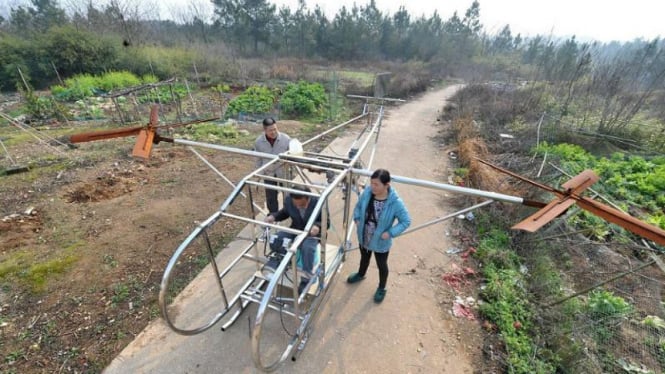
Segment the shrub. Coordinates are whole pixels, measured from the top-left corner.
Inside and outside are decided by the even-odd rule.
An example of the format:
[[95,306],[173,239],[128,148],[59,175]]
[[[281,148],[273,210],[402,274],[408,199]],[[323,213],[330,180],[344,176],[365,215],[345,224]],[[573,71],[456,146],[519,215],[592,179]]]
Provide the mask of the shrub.
[[99,79],[89,74],[81,74],[65,80],[65,87],[59,86],[55,86],[51,87],[51,92],[58,100],[67,101],[75,101],[84,99],[93,95],[98,92],[99,83]]
[[588,311],[591,316],[598,318],[619,318],[624,316],[631,312],[633,308],[629,303],[619,296],[615,296],[612,292],[602,290],[600,291],[594,291],[590,293],[588,303]]
[[117,72],[110,72],[106,73],[99,78],[98,84],[98,88],[104,91],[108,92],[114,90],[135,86],[141,84],[141,80],[135,75],[129,72],[125,71],[119,71]]
[[231,101],[227,110],[227,115],[231,116],[235,116],[241,113],[269,113],[273,108],[275,97],[272,91],[266,87],[262,86],[252,86]]
[[282,111],[287,114],[299,116],[314,116],[322,114],[327,102],[327,97],[324,89],[322,85],[318,83],[309,83],[305,81],[299,81],[297,84],[289,83],[285,89],[280,102]]

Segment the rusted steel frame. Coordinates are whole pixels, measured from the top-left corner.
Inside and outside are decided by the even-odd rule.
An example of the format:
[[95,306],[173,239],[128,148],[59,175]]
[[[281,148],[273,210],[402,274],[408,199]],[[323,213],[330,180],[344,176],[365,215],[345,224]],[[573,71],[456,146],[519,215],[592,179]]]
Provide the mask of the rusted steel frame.
[[595,182],[598,177],[592,172],[587,170],[562,185],[567,191],[560,191],[553,188],[527,179],[519,175],[482,160],[476,159],[488,166],[557,195],[559,199],[553,201],[545,208],[513,227],[515,229],[524,229],[528,231],[531,227],[527,221],[532,220],[532,225],[540,227],[563,212],[576,202],[583,209],[607,221],[618,225],[635,234],[655,242],[660,245],[665,245],[665,231],[655,226],[646,223],[619,210],[613,208],[589,198],[577,195]]
[[665,245],[665,231],[655,226],[646,223],[625,213],[586,197],[580,197],[574,196],[578,204],[581,208],[608,221],[618,225],[640,236],[653,241],[660,245]]
[[[103,130],[91,132],[76,134],[70,136],[70,143],[76,143],[100,140],[137,135],[141,130],[148,129],[156,129],[166,127],[178,127],[212,121],[219,118],[207,118],[209,119],[194,120],[183,123],[159,125],[157,126],[152,125],[152,121],[148,126],[142,126],[130,128],[120,129]],[[161,141],[172,141],[171,139],[159,136],[155,138]]]
[[69,139],[71,143],[78,143],[85,142],[108,139],[122,137],[137,135],[145,127],[141,126],[141,127],[118,129],[104,130],[92,132],[83,133],[71,135]]

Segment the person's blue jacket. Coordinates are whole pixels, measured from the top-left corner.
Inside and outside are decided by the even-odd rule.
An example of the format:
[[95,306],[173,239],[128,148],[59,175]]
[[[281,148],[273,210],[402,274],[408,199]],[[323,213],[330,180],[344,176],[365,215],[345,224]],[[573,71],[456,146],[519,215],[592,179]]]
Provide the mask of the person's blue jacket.
[[[391,187],[389,191],[387,199],[377,223],[376,230],[370,241],[367,249],[377,252],[388,252],[392,245],[392,238],[398,236],[410,226],[411,220],[407,208],[395,190]],[[362,246],[365,226],[366,213],[372,193],[371,188],[367,187],[364,190],[355,206],[353,217],[354,221],[357,222],[357,229],[358,241]],[[380,235],[386,231],[390,234],[390,238],[383,240]],[[394,224],[396,219],[398,224]]]

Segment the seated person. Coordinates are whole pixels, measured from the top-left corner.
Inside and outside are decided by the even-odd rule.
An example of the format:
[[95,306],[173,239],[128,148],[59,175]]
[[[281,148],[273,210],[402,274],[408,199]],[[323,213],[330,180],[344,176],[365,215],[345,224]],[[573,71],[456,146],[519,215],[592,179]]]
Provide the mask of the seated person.
[[[293,192],[288,195],[285,200],[283,208],[277,212],[271,213],[265,218],[265,222],[270,223],[279,222],[291,217],[291,223],[290,228],[299,230],[303,230],[313,211],[318,202],[318,197],[311,197],[307,195]],[[319,213],[314,224],[311,229],[308,236],[301,244],[298,250],[302,260],[303,273],[298,289],[299,295],[303,291],[313,275],[314,262],[321,229],[321,214]],[[279,265],[282,257],[286,252],[283,243],[286,238],[289,242],[295,238],[295,234],[280,231],[277,235],[277,238],[270,244],[272,251],[279,255],[271,257],[264,267],[264,271],[274,272]],[[310,188],[299,186],[294,186],[293,189],[304,192],[310,192]]]

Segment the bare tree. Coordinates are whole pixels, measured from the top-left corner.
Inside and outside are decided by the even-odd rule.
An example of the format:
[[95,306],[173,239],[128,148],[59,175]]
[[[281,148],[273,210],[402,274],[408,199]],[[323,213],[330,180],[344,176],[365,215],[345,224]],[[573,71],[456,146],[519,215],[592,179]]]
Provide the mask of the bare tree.
[[123,35],[125,47],[135,43],[139,43],[143,40],[142,35],[145,31],[142,21],[149,20],[155,20],[159,18],[159,6],[154,2],[146,0],[110,0],[108,4],[104,9],[104,13],[113,24],[117,30]]
[[598,67],[592,78],[593,89],[600,97],[601,112],[597,131],[601,133],[610,133],[622,130],[627,127],[657,88],[662,88],[665,82],[665,48],[655,40],[633,52],[631,58],[626,58],[621,55],[616,57],[611,61]]
[[205,44],[211,41],[210,35],[211,31],[209,25],[211,25],[213,20],[213,9],[209,0],[189,0],[185,7],[178,5],[171,5],[167,11],[175,22],[184,26],[193,33],[193,38],[202,40]]

